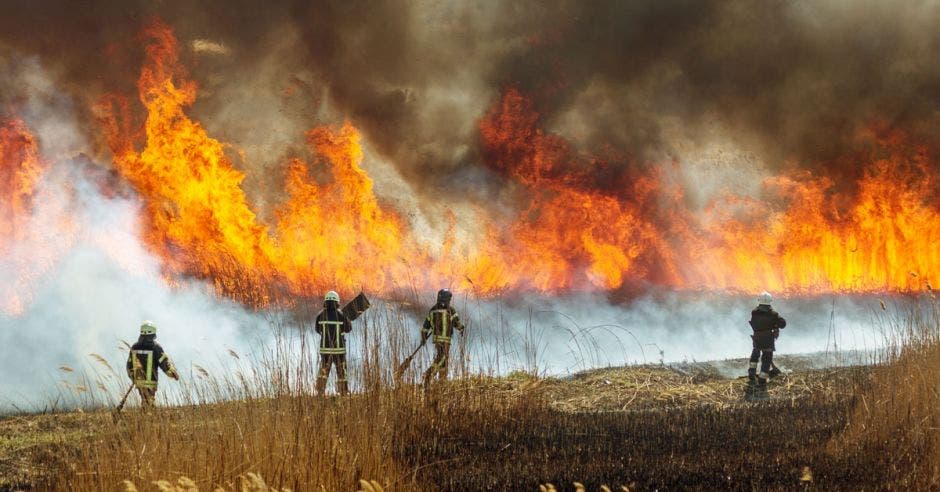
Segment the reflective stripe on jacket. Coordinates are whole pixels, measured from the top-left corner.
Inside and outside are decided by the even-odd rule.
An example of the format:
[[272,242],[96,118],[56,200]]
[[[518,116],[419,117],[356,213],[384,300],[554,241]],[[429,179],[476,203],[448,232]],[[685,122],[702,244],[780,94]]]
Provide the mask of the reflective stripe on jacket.
[[345,334],[351,332],[351,324],[342,312],[338,310],[324,310],[317,316],[315,324],[315,330],[321,336],[319,348],[319,353],[327,355],[346,355],[346,347]]
[[158,368],[169,374],[174,374],[176,370],[172,362],[159,344],[143,335],[131,348],[127,362],[127,374],[137,388],[157,389],[159,375]]
[[433,343],[450,343],[455,329],[461,331],[464,329],[460,319],[453,307],[443,305],[439,303],[431,308],[422,328],[422,333],[424,337],[432,337]]

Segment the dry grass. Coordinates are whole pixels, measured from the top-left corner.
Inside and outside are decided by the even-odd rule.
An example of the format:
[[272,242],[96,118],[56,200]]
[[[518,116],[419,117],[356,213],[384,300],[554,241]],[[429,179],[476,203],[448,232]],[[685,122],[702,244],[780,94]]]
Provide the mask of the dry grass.
[[[657,411],[669,409],[708,406],[723,409],[750,404],[741,398],[748,389],[746,380],[723,377],[712,371],[701,370],[687,371],[664,365],[652,365],[588,371],[564,380],[552,379],[539,380],[546,391],[552,408],[562,411],[629,411],[648,410]],[[767,397],[771,399],[809,397],[822,394],[849,399],[855,371],[847,368],[823,371],[802,371],[777,378],[769,388]],[[740,360],[737,365],[746,368],[747,360]]]
[[[520,374],[504,378],[470,377],[425,389],[411,385],[395,387],[373,385],[373,389],[346,398],[299,395],[247,399],[217,404],[160,409],[151,413],[131,410],[113,430],[60,447],[58,472],[48,484],[71,490],[106,490],[126,480],[136,484],[152,484],[161,480],[177,485],[183,477],[200,490],[238,490],[248,472],[259,474],[274,489],[309,490],[352,490],[363,477],[376,477],[384,490],[474,490],[491,488],[534,489],[541,483],[570,484],[577,480],[589,487],[722,487],[781,486],[797,484],[804,466],[812,464],[822,479],[844,481],[847,477],[829,472],[840,467],[827,464],[823,446],[844,424],[851,405],[840,393],[806,391],[803,386],[780,384],[775,398],[754,404],[740,402],[744,387],[741,381],[668,381],[656,391],[654,374],[667,369],[638,368],[597,371],[583,377],[588,381],[599,379],[650,380],[650,385],[626,412],[599,412],[598,404],[588,399],[592,383],[535,378]],[[675,394],[712,394],[714,386],[728,385],[738,391],[736,404],[723,405],[724,395],[710,403],[657,406]],[[809,388],[825,388],[833,373],[820,370],[803,376]]]
[[834,453],[846,456],[879,456],[889,472],[885,479],[895,489],[940,490],[940,306],[931,295],[923,302],[910,306],[898,315],[886,316],[883,323],[891,329],[891,345],[882,362],[872,373],[867,384],[859,388],[857,405],[846,431],[831,443],[830,448]]
[[[938,351],[935,339],[921,335],[925,319],[917,320],[893,357],[880,367],[802,371],[772,382],[767,401],[745,402],[746,382],[707,372],[664,366],[640,366],[589,371],[566,379],[543,378],[520,372],[504,377],[468,376],[427,388],[414,385],[414,370],[404,384],[393,380],[391,371],[410,347],[402,320],[392,311],[372,314],[363,324],[362,362],[355,379],[356,393],[348,397],[311,397],[315,368],[305,345],[292,338],[279,339],[262,358],[230,353],[238,371],[197,370],[176,405],[146,412],[131,407],[113,427],[108,413],[85,414],[84,435],[65,435],[41,446],[49,472],[29,479],[38,487],[68,490],[113,490],[123,486],[151,490],[537,490],[541,487],[571,490],[576,482],[589,489],[790,489],[815,485],[827,489],[906,487],[936,488]],[[85,398],[101,398],[89,389]],[[468,374],[466,365],[453,372]]]

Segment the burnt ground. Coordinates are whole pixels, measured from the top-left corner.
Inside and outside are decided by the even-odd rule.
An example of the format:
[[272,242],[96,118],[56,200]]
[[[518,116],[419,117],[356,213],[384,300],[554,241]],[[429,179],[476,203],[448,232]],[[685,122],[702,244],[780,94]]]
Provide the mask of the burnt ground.
[[593,370],[562,379],[537,379],[519,373],[499,381],[504,389],[524,392],[528,398],[543,398],[538,405],[511,407],[494,420],[492,413],[477,415],[463,408],[443,408],[452,426],[425,429],[418,434],[437,435],[437,439],[413,440],[402,447],[400,459],[418,468],[419,481],[446,490],[477,490],[482,489],[537,490],[539,485],[551,483],[563,490],[572,490],[575,481],[597,491],[603,484],[616,490],[726,489],[791,489],[816,486],[826,489],[868,489],[880,487],[892,474],[877,456],[854,457],[833,450],[829,440],[843,430],[855,404],[852,389],[865,382],[870,369],[862,366],[807,369],[799,360],[782,358],[778,365],[798,369],[773,380],[765,393],[756,392],[745,378],[728,377],[723,365],[747,368],[746,361],[629,367]]
[[[450,383],[444,392],[473,391],[485,401],[490,393],[501,395],[501,405],[455,405],[431,395],[420,410],[401,413],[411,419],[391,450],[396,460],[413,471],[414,482],[432,490],[535,490],[548,482],[569,491],[577,481],[596,491],[601,485],[634,489],[787,489],[814,486],[826,489],[871,489],[890,481],[891,474],[876,456],[856,456],[832,451],[830,442],[845,426],[856,402],[852,390],[867,381],[868,366],[810,368],[817,363],[781,357],[778,364],[788,372],[772,381],[766,393],[755,392],[742,377],[746,361],[636,366],[592,370],[564,378],[538,378],[519,373],[502,378]],[[112,427],[109,411],[44,415],[21,415],[0,418],[0,490],[28,488],[50,472],[57,444],[80,440]],[[437,413],[426,422],[450,422],[446,426],[426,424],[414,415]]]
[[77,441],[111,427],[111,418],[109,412],[68,412],[70,413],[28,414],[0,417],[0,490],[13,490],[29,488],[33,483],[39,482],[53,472],[52,466],[57,461],[54,456],[58,445],[64,441]]

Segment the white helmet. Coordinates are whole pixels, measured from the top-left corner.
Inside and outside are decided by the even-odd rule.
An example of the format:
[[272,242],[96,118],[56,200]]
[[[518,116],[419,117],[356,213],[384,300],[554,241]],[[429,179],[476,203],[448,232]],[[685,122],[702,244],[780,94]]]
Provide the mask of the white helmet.
[[758,303],[762,305],[771,305],[773,302],[773,298],[771,294],[765,291],[761,293],[758,297]]
[[156,335],[156,331],[157,327],[152,321],[147,320],[142,323],[140,327],[140,335]]
[[339,294],[334,291],[330,291],[325,294],[324,302],[333,301],[335,301],[338,305],[340,301],[340,299]]

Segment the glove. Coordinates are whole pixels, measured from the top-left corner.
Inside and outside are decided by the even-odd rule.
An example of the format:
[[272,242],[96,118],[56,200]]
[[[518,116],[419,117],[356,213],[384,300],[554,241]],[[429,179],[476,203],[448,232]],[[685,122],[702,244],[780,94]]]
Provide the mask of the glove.
[[774,329],[773,332],[773,337],[775,340],[779,337],[780,331],[779,329]]

